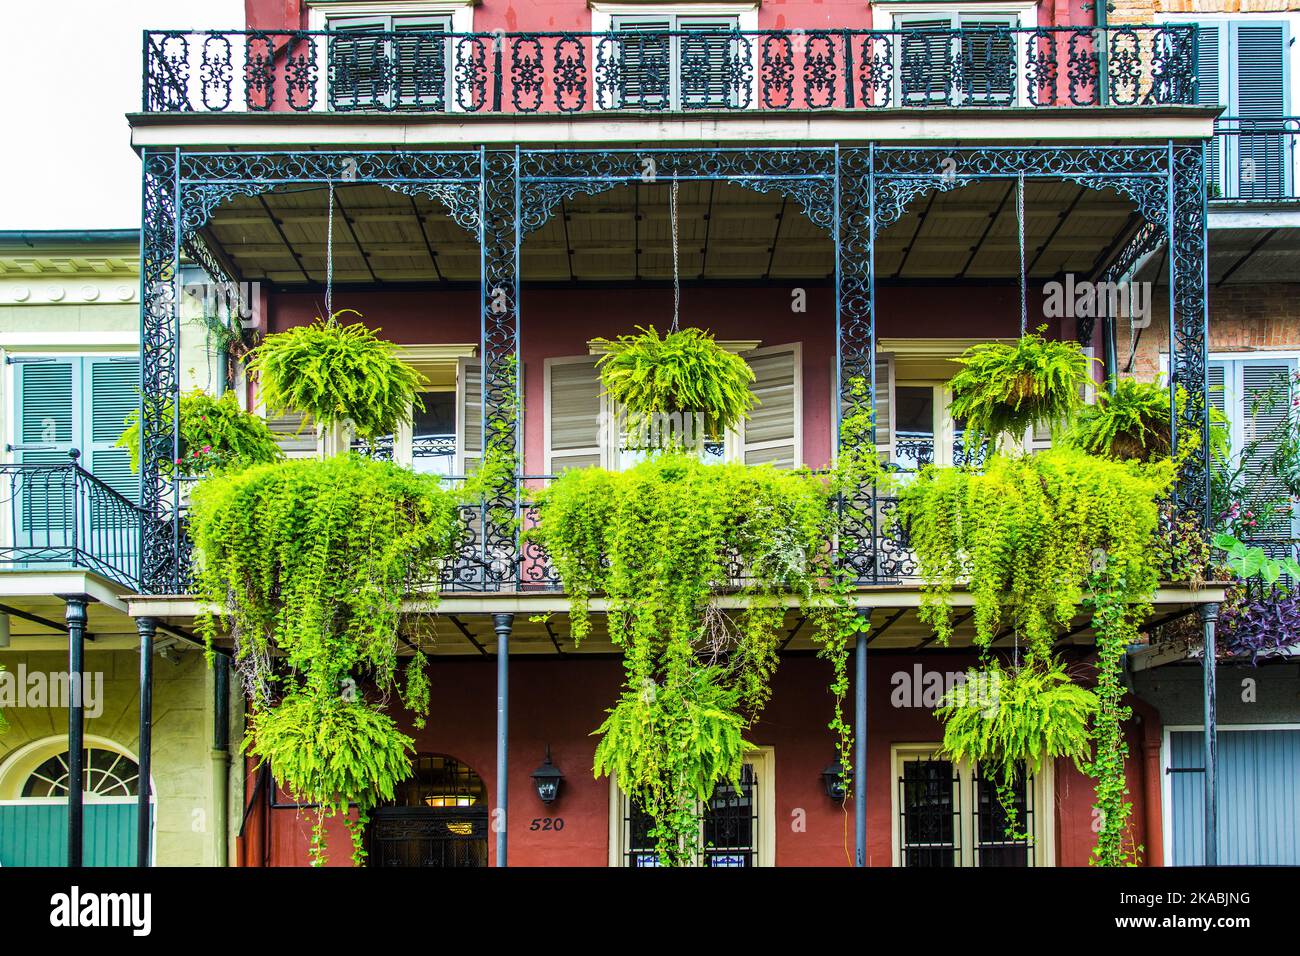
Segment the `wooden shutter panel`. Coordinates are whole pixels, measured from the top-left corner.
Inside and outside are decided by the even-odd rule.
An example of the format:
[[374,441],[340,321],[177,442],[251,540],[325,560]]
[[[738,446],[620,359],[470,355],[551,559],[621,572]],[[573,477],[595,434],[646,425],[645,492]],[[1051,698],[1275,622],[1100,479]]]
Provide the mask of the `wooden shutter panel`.
[[310,426],[302,428],[305,416],[299,413],[287,412],[279,416],[267,418],[266,422],[269,429],[274,435],[283,455],[288,459],[297,459],[310,458],[316,455],[317,446],[315,428]]
[[115,446],[126,426],[125,418],[139,407],[140,365],[138,359],[89,359],[86,364],[88,381],[86,391],[89,432],[84,441],[82,465],[102,482],[132,501],[138,500],[139,476],[132,471],[129,450]]
[[899,72],[902,104],[947,103],[952,71],[952,19],[947,16],[937,18],[921,17],[895,18],[896,29],[901,30]]
[[602,390],[596,365],[597,356],[572,359],[548,359],[545,364],[546,417],[545,421],[546,451],[545,469],[548,474],[555,474],[573,468],[603,465],[604,461],[604,444],[601,424]]
[[[1288,420],[1291,407],[1289,385],[1293,363],[1243,362],[1241,369],[1241,417],[1243,432],[1243,452],[1250,446],[1255,446],[1245,456],[1245,461],[1252,474],[1259,474],[1261,478],[1248,502],[1260,504],[1286,495],[1285,484],[1269,473],[1274,456],[1278,453],[1283,430]],[[1253,529],[1258,537],[1290,536],[1290,520],[1283,518]]]
[[973,17],[959,21],[962,32],[960,40],[963,97],[976,104],[993,104],[1010,105],[1014,98],[1017,53],[1014,36],[1010,31],[1017,25],[1014,19],[1002,18],[992,19]]
[[457,404],[459,419],[457,423],[456,472],[464,476],[476,470],[481,460],[483,444],[482,367],[478,359],[460,359],[458,364],[457,385]]
[[886,462],[892,457],[893,445],[894,391],[894,371],[893,355],[889,353],[877,353],[875,367],[875,386],[874,419],[876,435],[876,448]]
[[[738,30],[738,21],[734,18],[721,19],[693,19],[680,22],[680,50],[679,61],[682,108],[724,108],[736,104],[738,97],[731,87],[731,61],[738,55],[737,42],[733,37],[718,35]],[[706,33],[710,35],[692,36],[691,33]]]
[[743,429],[743,460],[746,465],[769,463],[782,468],[793,468],[802,463],[801,432],[802,401],[801,350],[798,344],[757,349],[743,355],[756,375],[751,387],[757,399],[757,403]]
[[1286,156],[1286,137],[1276,132],[1250,133],[1252,126],[1276,131],[1281,117],[1286,115],[1285,75],[1286,29],[1283,23],[1257,24],[1233,23],[1235,87],[1234,113],[1240,120],[1241,133],[1237,138],[1237,169],[1241,198],[1264,198],[1281,196]]
[[396,87],[399,107],[441,111],[446,107],[447,78],[446,66],[449,41],[445,35],[449,30],[449,22],[443,18],[402,18],[394,23],[394,40],[397,75]]
[[[18,412],[17,433],[19,462],[30,465],[67,465],[70,461],[68,453],[79,438],[79,397],[81,364],[79,360],[58,359],[17,365]],[[21,535],[17,544],[29,546],[63,546],[71,529],[73,500],[71,481],[57,478],[38,478],[33,476],[23,478],[19,500]]]
[[1226,366],[1220,362],[1211,362],[1207,369],[1209,388],[1208,394],[1210,407],[1224,416],[1227,424],[1222,423],[1216,427],[1225,428],[1230,435],[1231,421],[1227,411],[1226,381],[1227,375]]
[[[1223,95],[1224,85],[1221,73],[1225,61],[1222,52],[1224,46],[1222,24],[1203,23],[1198,25],[1197,48],[1197,103],[1204,105],[1226,105]],[[1225,195],[1222,176],[1222,156],[1223,138],[1215,137],[1210,140],[1207,152],[1207,182],[1210,186],[1212,195]]]
[[382,35],[390,26],[391,20],[386,17],[329,20],[328,28],[333,35],[328,38],[330,69],[330,101],[335,110],[385,109],[391,106],[394,69],[394,57],[387,38]]
[[614,101],[622,108],[661,110],[671,108],[671,82],[670,57],[672,20],[615,20],[615,29],[619,36],[618,41],[619,89]]

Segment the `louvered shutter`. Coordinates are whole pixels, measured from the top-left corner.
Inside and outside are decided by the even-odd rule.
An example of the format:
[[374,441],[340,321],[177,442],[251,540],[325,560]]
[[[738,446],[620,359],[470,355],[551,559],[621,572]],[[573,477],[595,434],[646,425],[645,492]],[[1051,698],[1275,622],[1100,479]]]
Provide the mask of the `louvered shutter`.
[[[1261,476],[1248,502],[1257,504],[1287,496],[1284,483],[1270,473],[1291,409],[1289,386],[1293,363],[1271,362],[1242,362],[1241,367],[1241,414],[1244,460],[1250,472]],[[1290,536],[1290,520],[1283,518],[1254,529],[1254,535],[1259,537]]]
[[614,28],[619,35],[617,50],[619,88],[615,102],[622,108],[653,110],[671,109],[671,72],[670,68],[671,32],[673,25],[671,20],[637,20],[615,19]]
[[[1264,24],[1232,23],[1234,52],[1233,63],[1235,74],[1233,114],[1240,118],[1241,133],[1237,138],[1237,178],[1240,184],[1240,197],[1250,199],[1281,197],[1285,173],[1285,137],[1276,131],[1286,112],[1285,82],[1286,26],[1281,22]],[[1252,134],[1251,129],[1269,130]]]
[[[53,359],[17,364],[17,460],[24,465],[66,465],[70,463],[69,452],[79,440],[81,360]],[[18,496],[20,513],[18,545],[28,547],[61,546],[67,544],[71,532],[73,499],[71,477],[65,474],[25,472],[19,478]]]
[[571,359],[550,359],[545,363],[546,415],[546,458],[544,466],[548,474],[556,474],[572,468],[603,465],[605,461],[605,438],[601,423],[602,404],[600,379],[596,367],[597,357]]
[[893,449],[894,393],[893,355],[889,353],[877,353],[875,367],[875,389],[874,416],[876,449],[883,461],[891,461]]
[[758,401],[743,429],[743,460],[746,465],[769,463],[782,468],[794,468],[802,463],[801,428],[802,405],[801,350],[798,344],[756,349],[744,355],[755,375],[751,388]]
[[460,359],[458,364],[457,383],[457,404],[459,419],[457,423],[456,472],[460,475],[468,474],[476,470],[482,458],[483,438],[482,369],[479,359]]
[[446,106],[448,77],[446,68],[449,43],[450,22],[445,18],[402,18],[394,22],[393,28],[396,35],[393,39],[397,69],[397,94],[399,107],[442,111]]
[[138,359],[128,358],[86,359],[86,421],[89,425],[84,441],[82,464],[92,475],[128,499],[136,501],[139,495],[139,475],[132,470],[129,450],[115,446],[126,427],[126,417],[138,409],[140,398],[140,365]]
[[920,16],[916,17],[896,18],[897,27],[901,32],[899,39],[900,61],[900,104],[911,105],[932,103],[943,104],[948,102],[953,62],[952,19],[946,16],[937,18]]
[[383,34],[390,26],[391,20],[386,17],[328,20],[329,37],[330,99],[333,110],[341,111],[391,108],[394,67],[392,46]]
[[1016,47],[1011,29],[1017,24],[1015,18],[962,17],[960,21],[961,78],[963,101],[976,105],[1010,105],[1014,99],[1016,68]]
[[317,449],[315,429],[311,426],[303,427],[304,415],[287,411],[284,415],[266,418],[266,424],[275,437],[277,444],[286,459],[301,459],[314,457]]
[[[1225,105],[1223,94],[1226,84],[1221,73],[1227,61],[1221,51],[1225,48],[1223,24],[1202,23],[1198,25],[1197,68],[1197,103],[1204,105]],[[1222,174],[1223,137],[1213,137],[1210,142],[1207,157],[1207,181],[1211,187],[1211,195],[1226,195]]]
[[721,108],[734,107],[738,101],[738,91],[732,90],[731,65],[738,54],[738,41],[730,34],[738,29],[738,21],[734,18],[721,19],[689,19],[680,22],[679,53],[681,104],[682,109]]
[[1211,362],[1207,369],[1209,389],[1209,400],[1210,408],[1224,417],[1224,421],[1215,425],[1212,421],[1212,427],[1217,427],[1230,433],[1231,424],[1227,409],[1226,385],[1227,373],[1226,366],[1220,362]]

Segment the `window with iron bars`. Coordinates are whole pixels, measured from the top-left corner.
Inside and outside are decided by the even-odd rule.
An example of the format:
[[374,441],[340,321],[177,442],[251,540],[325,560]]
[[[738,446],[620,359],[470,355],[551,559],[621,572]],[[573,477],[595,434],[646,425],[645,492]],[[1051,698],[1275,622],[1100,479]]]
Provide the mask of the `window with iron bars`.
[[896,760],[897,779],[895,863],[908,867],[1018,867],[1042,865],[1035,855],[1043,822],[1036,818],[1034,797],[1040,781],[1022,772],[1011,793],[1017,822],[1012,826],[995,783],[986,769],[940,758],[931,752],[900,753]]
[[[745,763],[738,788],[726,782],[719,783],[703,808],[701,866],[715,868],[746,868],[759,866],[759,792],[757,771],[752,763]],[[655,839],[649,834],[654,823],[634,799],[623,797],[623,865],[630,867],[657,867],[659,863],[655,850]]]

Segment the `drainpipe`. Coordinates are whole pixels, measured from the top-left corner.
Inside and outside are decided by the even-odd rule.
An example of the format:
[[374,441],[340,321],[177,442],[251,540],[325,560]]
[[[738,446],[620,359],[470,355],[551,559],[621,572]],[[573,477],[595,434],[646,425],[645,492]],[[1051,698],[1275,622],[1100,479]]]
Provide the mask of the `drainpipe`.
[[[854,727],[853,785],[855,833],[855,867],[861,868],[866,866],[866,845],[867,823],[866,816],[867,712],[867,632],[861,629],[857,634],[855,650]],[[857,613],[869,625],[871,608],[860,608]]]
[[1096,13],[1095,17],[1099,40],[1098,87],[1098,101],[1100,106],[1109,106],[1108,73],[1108,52],[1109,48],[1108,13],[1109,0],[1095,0],[1094,6]]
[[500,613],[494,615],[494,629],[498,638],[497,651],[497,676],[496,813],[492,822],[496,837],[496,867],[506,867],[508,845],[507,832],[508,810],[508,680],[509,644],[514,614]]
[[1205,866],[1217,866],[1217,763],[1216,658],[1215,628],[1219,610],[1217,602],[1201,605],[1200,614],[1204,635],[1203,660],[1204,752],[1204,782]]
[[215,819],[214,857],[216,866],[229,866],[228,829],[228,798],[230,765],[229,742],[229,658],[224,655],[217,655],[214,664],[214,694],[213,709],[214,717],[212,759],[213,797],[213,812]]
[[140,642],[139,687],[139,718],[137,832],[137,867],[146,868],[150,865],[152,841],[150,796],[152,736],[152,698],[153,680],[152,665],[156,620],[151,617],[140,617],[136,622]]
[[84,666],[84,643],[87,618],[87,597],[83,595],[64,595],[66,621],[69,643],[69,670],[70,696],[68,712],[68,745],[69,749],[67,823],[68,868],[78,868],[83,865],[84,705],[82,681]]

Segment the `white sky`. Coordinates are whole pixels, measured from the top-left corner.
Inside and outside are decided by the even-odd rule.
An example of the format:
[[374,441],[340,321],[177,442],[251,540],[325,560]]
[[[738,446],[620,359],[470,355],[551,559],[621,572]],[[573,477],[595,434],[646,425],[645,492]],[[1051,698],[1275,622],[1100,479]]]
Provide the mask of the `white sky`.
[[130,145],[125,113],[140,110],[143,29],[241,29],[244,23],[243,0],[61,0],[48,4],[5,3],[5,26],[0,32],[0,230],[85,229],[137,229],[140,221],[140,165]]

